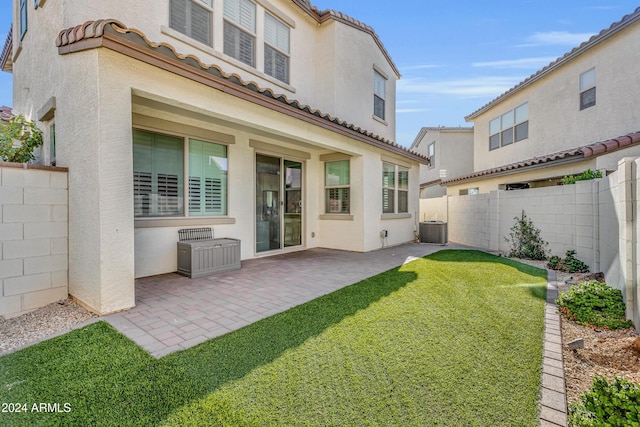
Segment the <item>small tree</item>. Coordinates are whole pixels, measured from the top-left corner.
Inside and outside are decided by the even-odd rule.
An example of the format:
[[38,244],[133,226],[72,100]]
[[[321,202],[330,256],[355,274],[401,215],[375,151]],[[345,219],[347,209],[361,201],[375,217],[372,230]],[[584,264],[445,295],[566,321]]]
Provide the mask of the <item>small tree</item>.
[[540,230],[535,227],[530,219],[528,218],[523,209],[521,218],[513,217],[516,222],[510,230],[510,238],[505,237],[505,239],[510,245],[511,250],[508,256],[512,257],[539,260],[546,260],[546,246],[549,244],[542,239]]
[[8,124],[0,124],[0,160],[9,162],[24,163],[34,159],[33,151],[43,144],[42,131],[36,127],[35,123],[26,119],[21,115],[12,118]]

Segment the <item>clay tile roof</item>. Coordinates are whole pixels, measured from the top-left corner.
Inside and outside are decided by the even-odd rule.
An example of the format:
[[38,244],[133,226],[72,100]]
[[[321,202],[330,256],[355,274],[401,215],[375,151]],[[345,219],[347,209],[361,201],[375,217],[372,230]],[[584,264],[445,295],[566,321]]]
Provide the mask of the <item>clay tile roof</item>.
[[217,64],[205,64],[195,55],[183,55],[177,52],[175,48],[167,43],[156,43],[151,41],[139,30],[129,28],[115,19],[103,19],[94,21],[89,21],[77,26],[60,31],[55,42],[61,55],[84,49],[94,48],[100,46],[100,39],[108,33],[109,37],[122,38],[125,43],[134,43],[139,46],[145,47],[157,54],[161,54],[171,60],[178,60],[187,66],[199,71],[203,71],[215,78],[221,79],[234,85],[252,91],[255,97],[261,97],[275,100],[296,110],[304,112],[307,116],[312,116],[337,125],[348,134],[370,144],[401,155],[422,163],[428,163],[428,157],[399,145],[395,142],[313,108],[296,100],[289,100],[286,95],[276,93],[270,88],[262,88],[255,82],[246,82],[237,74],[224,72]]
[[313,18],[319,23],[322,23],[332,19],[365,32],[371,35],[399,79],[401,76],[399,70],[391,58],[391,57],[381,40],[373,28],[368,25],[349,16],[341,12],[329,9],[321,11],[308,0],[292,0],[293,3],[297,5]]
[[8,124],[10,120],[13,116],[11,108],[6,106],[0,106],[0,123],[4,124]]
[[12,55],[13,37],[12,35],[13,31],[11,26],[3,47],[2,51],[0,53],[0,70],[10,72],[12,72]]
[[491,175],[504,173],[510,171],[548,163],[551,167],[553,162],[559,162],[565,160],[573,160],[578,161],[608,153],[628,147],[632,145],[640,144],[640,131],[608,140],[554,153],[525,160],[461,176],[441,181],[445,185],[475,179]]
[[471,121],[504,100],[514,94],[527,87],[548,74],[590,49],[614,35],[636,22],[640,21],[640,6],[635,11],[625,16],[619,21],[615,22],[608,28],[603,30],[578,46],[533,74],[526,79],[469,115],[465,117],[465,121]]

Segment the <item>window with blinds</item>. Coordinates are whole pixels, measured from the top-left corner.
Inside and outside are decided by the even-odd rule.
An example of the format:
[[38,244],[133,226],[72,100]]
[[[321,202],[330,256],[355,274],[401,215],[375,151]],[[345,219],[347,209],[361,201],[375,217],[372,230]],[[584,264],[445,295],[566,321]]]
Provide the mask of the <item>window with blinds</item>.
[[382,189],[382,213],[408,213],[409,168],[408,168],[383,162]]
[[386,79],[378,72],[374,71],[374,116],[384,120],[385,118],[385,95]]
[[[185,215],[185,202],[188,216],[227,216],[227,175],[228,169],[227,146],[189,138],[186,144],[184,138],[158,134],[146,131],[133,130],[133,173],[134,213],[136,217],[181,216]],[[187,183],[187,201],[183,196],[185,178]],[[184,172],[184,159],[187,155],[187,178]]]
[[224,0],[224,53],[244,63],[253,67],[255,66],[255,44],[256,22],[256,5],[249,0]]
[[212,0],[170,0],[170,21],[169,26],[174,29],[196,40],[209,46],[212,46],[212,13],[210,9],[212,6]]
[[281,22],[270,14],[265,11],[265,27],[264,72],[285,83],[289,83],[289,65],[290,43],[290,30],[288,26]]
[[349,160],[339,160],[341,161],[325,162],[325,212],[329,213],[350,214],[350,165]]

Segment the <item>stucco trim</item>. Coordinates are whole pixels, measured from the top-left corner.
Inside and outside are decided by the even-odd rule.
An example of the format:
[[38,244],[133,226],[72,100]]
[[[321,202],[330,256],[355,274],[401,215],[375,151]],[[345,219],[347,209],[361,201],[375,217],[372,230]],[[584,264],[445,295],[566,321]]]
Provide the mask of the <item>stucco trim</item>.
[[259,150],[270,152],[287,157],[292,157],[300,159],[308,160],[312,157],[309,153],[272,144],[260,141],[253,139],[249,139],[249,146],[259,151]]
[[323,162],[328,162],[346,160],[350,160],[353,156],[349,154],[336,152],[334,153],[324,154],[319,156],[319,160]]
[[347,221],[352,221],[354,220],[354,216],[349,214],[322,214],[320,215],[319,216],[319,220],[328,220]]
[[56,108],[56,98],[55,96],[48,99],[46,103],[38,110],[37,115],[38,121],[49,121],[54,117]]
[[147,228],[164,227],[185,226],[208,225],[228,225],[236,223],[236,219],[232,217],[177,217],[173,218],[138,218],[134,220],[134,228]]
[[296,100],[289,100],[286,95],[274,93],[272,89],[262,89],[254,82],[245,82],[239,75],[226,73],[217,65],[206,65],[193,55],[183,55],[177,52],[174,47],[166,43],[156,43],[149,41],[143,33],[137,30],[128,28],[118,21],[110,19],[86,22],[78,26],[61,31],[56,41],[60,55],[93,48],[104,47],[162,69],[250,102],[321,127],[336,133],[412,160],[424,164],[428,163],[428,157],[410,150],[380,136],[315,109]]
[[468,122],[472,121],[508,98],[536,82],[577,57],[608,39],[636,22],[640,21],[640,6],[635,11],[630,14],[624,16],[621,20],[614,23],[608,28],[593,36],[588,40],[535,73],[515,86],[464,118]]
[[25,169],[42,170],[62,172],[67,172],[70,170],[66,167],[49,166],[43,165],[22,163],[4,162],[0,162],[0,168],[14,168]]
[[180,123],[148,116],[137,113],[132,113],[132,121],[133,127],[147,130],[165,132],[181,136],[187,136],[193,138],[200,138],[204,140],[227,145],[235,144],[235,136],[203,128]]
[[412,214],[408,213],[387,213],[385,214],[381,214],[380,219],[383,220],[390,220],[405,219],[412,218]]

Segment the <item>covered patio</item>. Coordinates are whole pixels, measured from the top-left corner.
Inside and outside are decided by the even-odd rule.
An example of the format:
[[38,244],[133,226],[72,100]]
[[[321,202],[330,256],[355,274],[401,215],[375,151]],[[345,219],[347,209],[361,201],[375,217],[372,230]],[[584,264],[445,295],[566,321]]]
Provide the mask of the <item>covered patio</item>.
[[288,309],[403,264],[415,258],[425,256],[443,249],[461,249],[465,246],[450,244],[445,247],[436,245],[414,243],[363,253],[318,248],[243,261],[241,269],[195,279],[191,279],[173,273],[136,279],[136,306],[129,310],[109,315],[102,318],[156,357],[160,357],[175,351],[185,349]]

